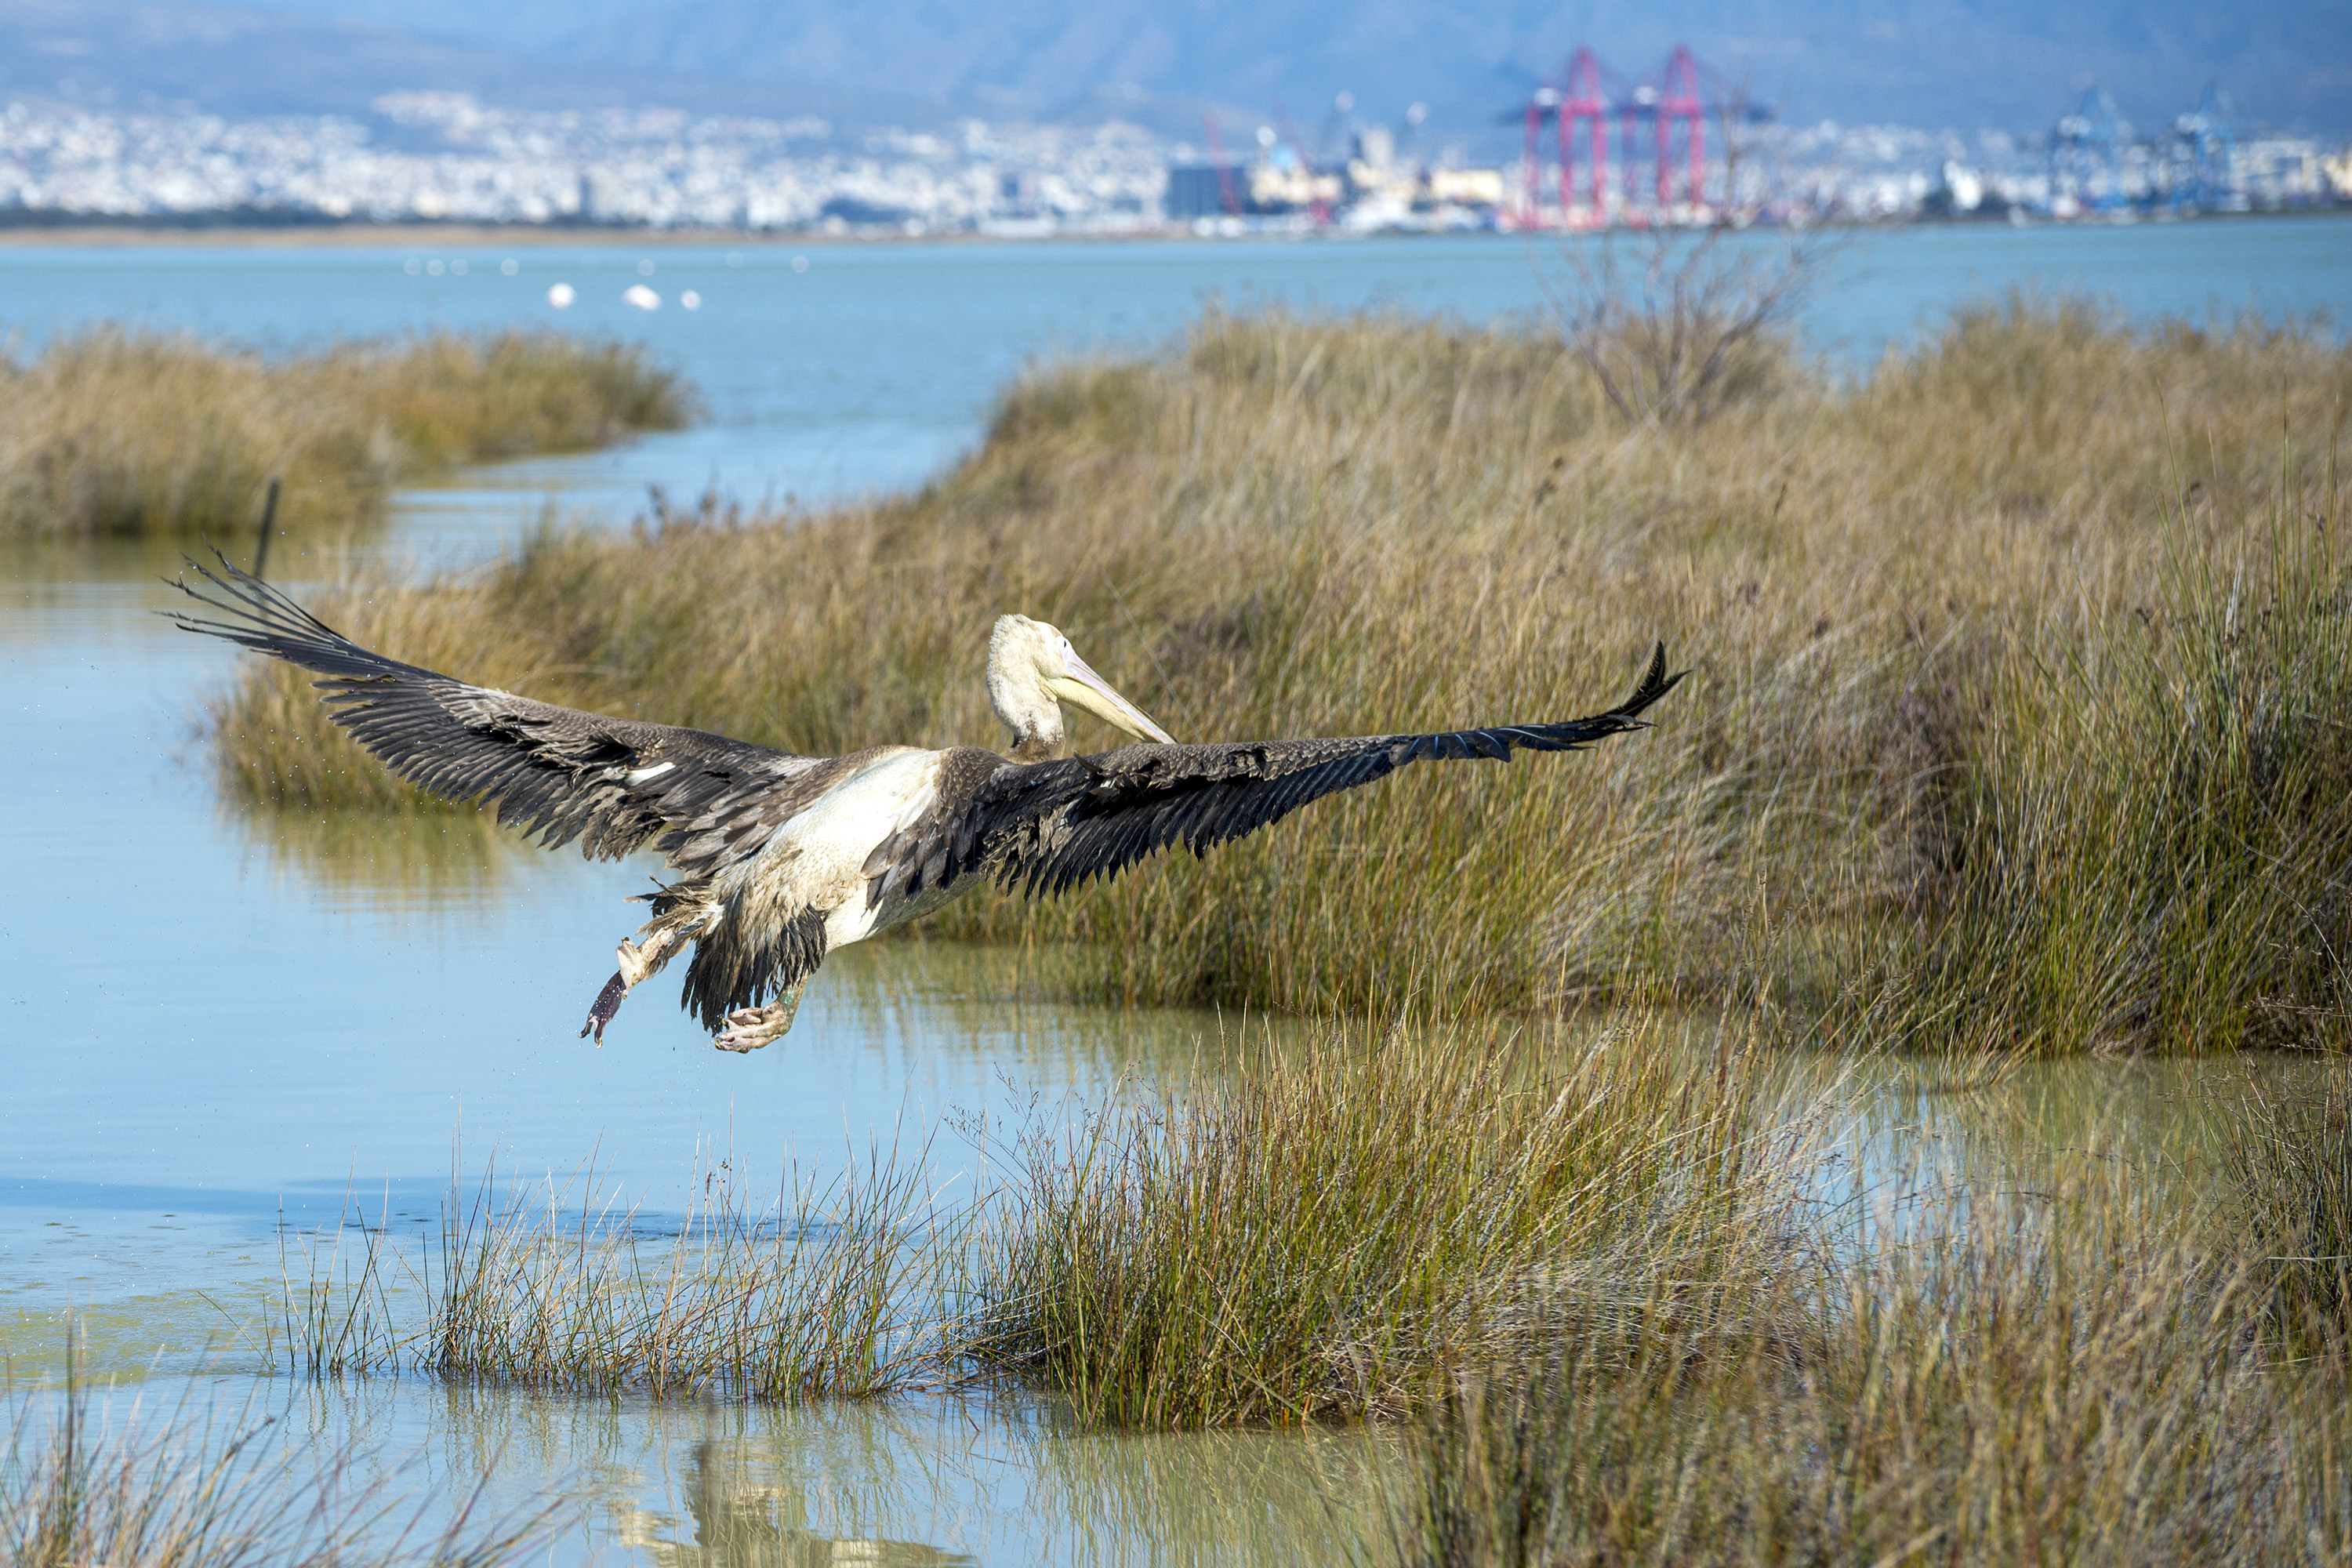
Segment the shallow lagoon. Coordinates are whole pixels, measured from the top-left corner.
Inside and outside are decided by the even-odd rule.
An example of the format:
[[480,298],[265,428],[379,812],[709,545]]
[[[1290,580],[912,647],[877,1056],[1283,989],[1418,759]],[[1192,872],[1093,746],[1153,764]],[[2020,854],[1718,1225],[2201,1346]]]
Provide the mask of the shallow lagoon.
[[[403,1482],[461,1489],[487,1470],[502,1501],[556,1487],[584,1505],[553,1554],[687,1562],[1281,1561],[1342,1556],[1364,1492],[1399,1457],[1380,1433],[1132,1437],[1074,1433],[1049,1405],[938,1398],[795,1412],[461,1393],[402,1380],[335,1389],[253,1375],[249,1310],[278,1287],[281,1236],[330,1223],[357,1198],[373,1217],[420,1227],[435,1215],[454,1156],[562,1183],[593,1157],[600,1180],[657,1220],[715,1151],[752,1174],[860,1159],[874,1143],[927,1152],[942,1190],[975,1173],[947,1119],[1067,1108],[1214,1058],[1241,1021],[1041,1002],[1025,956],[899,941],[848,951],[829,963],[787,1042],[748,1059],[720,1057],[655,987],[626,1009],[602,1052],[573,1037],[646,870],[530,853],[438,822],[354,835],[334,824],[246,818],[215,801],[189,716],[236,656],[156,619],[171,551],[48,550],[7,557],[0,636],[13,711],[0,1023],[0,1338],[16,1380],[54,1381],[70,1314],[87,1322],[84,1370],[121,1383],[108,1398],[277,1415],[280,1444],[377,1443]],[[590,526],[623,520],[646,483],[813,500],[917,480],[976,438],[991,392],[1029,355],[1129,344],[1165,334],[1207,297],[1447,309],[1475,320],[1539,303],[1535,257],[1518,241],[1465,239],[1339,244],[899,247],[816,250],[803,273],[780,247],[661,251],[656,282],[701,289],[705,310],[646,316],[614,303],[636,260],[625,248],[526,252],[520,276],[409,277],[403,250],[0,250],[12,329],[30,335],[113,315],[273,343],[404,326],[544,321],[547,278],[604,276],[564,324],[646,337],[706,389],[711,423],[612,454],[511,465],[403,500],[387,531],[331,551],[287,541],[273,574],[299,581],[362,555],[443,565],[483,558],[553,505]],[[2352,262],[2352,223],[2248,220],[2155,230],[1916,230],[1866,237],[1808,324],[1816,345],[1861,360],[1963,295],[2021,281],[2106,289],[2135,311],[2315,308]],[[1862,1204],[1914,1168],[1987,1150],[2021,1159],[2093,1142],[2168,1182],[2226,1146],[2231,1099],[2282,1065],[2076,1062],[1966,1086],[1913,1069],[1853,1069],[1855,1120],[1820,1179],[1824,1203]]]

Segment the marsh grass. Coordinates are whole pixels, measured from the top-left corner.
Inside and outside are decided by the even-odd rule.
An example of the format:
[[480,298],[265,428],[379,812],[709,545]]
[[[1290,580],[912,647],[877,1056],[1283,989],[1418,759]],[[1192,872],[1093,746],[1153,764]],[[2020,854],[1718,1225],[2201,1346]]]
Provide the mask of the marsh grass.
[[2038,1191],[1926,1194],[1905,1245],[1867,1252],[1822,1275],[1787,1277],[1792,1299],[1780,1311],[1813,1327],[1804,1342],[1717,1335],[1702,1346],[1653,1305],[1654,1331],[1632,1341],[1568,1324],[1531,1356],[1463,1377],[1432,1407],[1417,1474],[1395,1501],[1388,1557],[1406,1564],[1728,1563],[2332,1563],[2352,1554],[2352,1475],[2341,1340],[2331,1355],[2297,1357],[2268,1330],[2278,1304],[2272,1268],[2198,1204],[2150,1203],[2128,1169],[2082,1161]]
[[410,1504],[390,1493],[371,1454],[354,1447],[311,1453],[298,1461],[273,1453],[273,1421],[251,1414],[228,1421],[183,1404],[155,1415],[136,1400],[119,1416],[112,1400],[100,1406],[72,1376],[54,1397],[27,1393],[11,1398],[5,1454],[0,1452],[0,1559],[17,1568],[93,1568],[118,1564],[149,1568],[388,1568],[415,1563],[441,1568],[483,1568],[520,1561],[541,1549],[561,1523],[559,1504],[494,1518],[480,1517],[480,1493],[463,1499],[436,1528],[429,1500]]
[[880,1153],[829,1182],[793,1178],[764,1211],[749,1203],[723,1172],[709,1172],[680,1226],[649,1247],[626,1215],[583,1203],[568,1214],[553,1196],[541,1207],[514,1200],[478,1206],[463,1226],[445,1233],[436,1315],[421,1350],[423,1363],[441,1377],[605,1394],[630,1391],[665,1398],[718,1393],[770,1400],[866,1396],[898,1388],[919,1372],[934,1347],[925,1329],[931,1304],[920,1294],[936,1246],[921,1158],[902,1164]]
[[690,393],[634,344],[583,342],[548,331],[468,335],[443,331],[380,342],[348,342],[281,359],[210,344],[184,334],[103,327],[56,339],[28,362],[0,364],[0,538],[173,536],[248,539],[261,515],[268,479],[282,475],[286,489],[278,521],[289,531],[345,530],[380,503],[393,486],[487,458],[603,447],[637,430],[676,428],[691,416]]
[[1853,1204],[1817,1196],[1838,1115],[1728,1026],[1630,1013],[1608,1027],[1515,1032],[1495,1020],[1318,1023],[1286,1050],[1231,1055],[1217,1075],[1111,1096],[1075,1122],[971,1128],[994,1179],[945,1206],[870,1162],[856,1199],[787,1197],[766,1217],[640,1238],[573,1194],[479,1196],[445,1233],[432,1331],[411,1340],[406,1365],[460,1382],[779,1400],[962,1385],[1048,1394],[1086,1428],[1149,1429],[1389,1419],[1409,1435],[1377,1556],[1402,1563],[2342,1562],[2352,1549],[2352,1384],[2336,1273],[2309,1270],[2343,1233],[2341,1097],[2263,1099],[2209,1180],[2164,1179],[2093,1130],[2063,1149],[1871,1177]]
[[303,1239],[263,1350],[266,1363],[320,1379],[415,1372],[453,1382],[603,1395],[722,1396],[784,1402],[890,1393],[920,1376],[939,1361],[938,1283],[955,1233],[933,1210],[923,1159],[875,1150],[866,1163],[830,1177],[791,1172],[771,1203],[756,1202],[725,1161],[698,1169],[683,1215],[656,1217],[599,1196],[593,1168],[560,1186],[500,1182],[488,1168],[469,1194],[452,1184],[437,1230],[412,1258],[386,1226],[339,1224]]
[[1746,1088],[1751,1064],[1735,1045],[1700,1072],[1670,1065],[1665,1026],[1653,1018],[1571,1041],[1528,1042],[1493,1029],[1323,1026],[1303,1048],[1252,1060],[1238,1073],[1111,1105],[1058,1133],[1032,1129],[1006,1156],[1013,1176],[981,1249],[963,1343],[980,1364],[1044,1385],[1092,1424],[1186,1427],[1397,1415],[1422,1407],[1457,1368],[1490,1363],[1567,1317],[1614,1333],[1623,1300],[1662,1292],[1690,1333],[1713,1334],[1753,1308],[1759,1281],[1804,1268],[1808,1250],[1796,1193],[1781,1173],[1803,1136],[1787,1128],[1759,1133]]
[[2237,1218],[2254,1247],[2269,1287],[2272,1326],[2286,1352],[2341,1365],[2352,1352],[2352,1075],[2337,1065],[2315,1094],[2291,1099],[2273,1091],[2261,1096],[2245,1139],[2232,1151]]
[[[1979,679],[2000,701],[1979,719],[1943,802],[1952,863],[1942,897],[1921,907],[1916,938],[1876,1000],[1902,1031],[1937,1039],[1958,1030],[1974,1044],[2045,1049],[2071,1041],[2116,1052],[2344,1042],[2352,994],[2352,624],[2347,580],[2325,513],[2298,519],[2277,512],[2235,551],[2207,551],[2190,517],[2169,519],[2167,559],[2141,587],[2142,599],[2095,635],[2043,635],[2012,642]],[[1967,1011],[1975,998],[1998,998],[2011,1024]]]
[[1013,1124],[962,1123],[980,1165],[950,1199],[928,1185],[931,1152],[879,1152],[826,1181],[791,1177],[766,1205],[752,1205],[725,1163],[706,1169],[685,1215],[658,1221],[601,1200],[589,1175],[541,1190],[483,1180],[446,1204],[436,1240],[398,1241],[383,1225],[326,1228],[290,1248],[284,1300],[263,1352],[271,1364],[321,1379],[394,1373],[591,1394],[795,1401],[1003,1382],[1063,1397],[1087,1423],[1156,1429],[1395,1415],[1421,1407],[1453,1367],[1495,1359],[1540,1321],[1568,1311],[1611,1320],[1629,1295],[1668,1290],[1690,1324],[1721,1326],[1754,1307],[1758,1280],[1808,1268],[1812,1238],[1793,1179],[1809,1127],[1757,1100],[1751,1041],[1695,1048],[1687,1026],[1648,1016],[1605,1028],[1524,1036],[1493,1026],[1332,1024],[1207,1058],[1192,1077],[1162,1089],[1119,1089],[1073,1120],[1035,1106]]
[[[1973,1051],[2165,1050],[2326,1040],[2340,1031],[2346,814],[2340,559],[2352,355],[2318,327],[2121,325],[2085,305],[2015,300],[1976,308],[1849,384],[1787,362],[1696,429],[1630,424],[1564,344],[1538,329],[1474,330],[1412,317],[1208,316],[1162,356],[1041,368],[1005,394],[982,449],[920,494],[866,506],[746,521],[670,509],[621,537],[542,533],[488,575],[423,588],[357,583],[319,606],[346,631],[402,658],[555,700],[829,754],[885,741],[1000,743],[979,677],[990,620],[1013,607],[1060,624],[1108,677],[1182,739],[1363,732],[1588,713],[1618,699],[1655,637],[1696,672],[1644,732],[1573,758],[1416,769],[1199,861],[1176,856],[1050,906],[975,896],[934,919],[940,933],[1088,953],[1077,989],[1103,999],[1390,1014],[1405,1007],[1549,1008],[1591,999],[1763,1002],[1840,1037]],[[211,719],[226,793],[254,805],[433,811],[347,745],[299,674],[251,662]]]
[[403,1341],[402,1263],[387,1226],[389,1200],[373,1226],[348,1193],[335,1221],[302,1234],[288,1225],[281,1210],[278,1228],[281,1289],[276,1310],[261,1317],[258,1349],[264,1368],[321,1380],[335,1380],[397,1368]]

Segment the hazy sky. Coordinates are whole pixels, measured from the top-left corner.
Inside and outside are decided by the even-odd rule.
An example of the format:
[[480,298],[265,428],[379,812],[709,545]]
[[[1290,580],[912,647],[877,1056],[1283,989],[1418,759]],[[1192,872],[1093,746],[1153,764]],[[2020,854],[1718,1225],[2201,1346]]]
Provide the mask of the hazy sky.
[[2046,127],[2097,79],[2145,129],[2166,124],[2218,76],[2253,121],[2330,132],[2352,131],[2352,5],[2338,0],[2246,0],[2224,8],[2170,0],[1864,5],[1857,0],[1573,0],[1570,5],[1507,0],[1479,7],[1426,0],[244,0],[241,10],[102,0],[12,0],[0,13],[0,89],[136,102],[144,95],[236,109],[357,107],[389,87],[460,86],[493,97],[678,100],[701,95],[719,109],[841,113],[929,102],[987,114],[1097,119],[1116,110],[1181,132],[1207,102],[1261,118],[1279,105],[1310,132],[1344,89],[1367,120],[1393,121],[1413,100],[1430,104],[1433,134],[1484,131],[1581,41],[1630,77],[1652,68],[1676,40],[1793,118],[2030,130]]

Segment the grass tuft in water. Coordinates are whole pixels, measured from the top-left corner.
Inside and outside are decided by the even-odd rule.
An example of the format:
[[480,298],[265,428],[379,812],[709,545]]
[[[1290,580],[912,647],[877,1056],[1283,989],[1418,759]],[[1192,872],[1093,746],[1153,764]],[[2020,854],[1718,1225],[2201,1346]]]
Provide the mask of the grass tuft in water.
[[546,331],[470,335],[442,331],[385,341],[345,342],[283,359],[205,343],[189,335],[106,327],[58,338],[29,362],[0,364],[0,537],[210,536],[224,542],[250,538],[271,476],[286,481],[279,525],[304,531],[346,528],[381,502],[393,486],[485,458],[604,447],[635,431],[679,427],[694,412],[690,393],[635,344],[583,342]]
[[1488,1363],[1562,1314],[1614,1325],[1623,1299],[1664,1290],[1681,1320],[1703,1334],[1748,1309],[1756,1281],[1801,1265],[1795,1195],[1772,1169],[1798,1140],[1759,1140],[1749,1119],[1745,1054],[1729,1048],[1710,1072],[1678,1072],[1667,1064],[1668,1030],[1654,1021],[1543,1046],[1492,1028],[1319,1027],[1303,1048],[1258,1056],[1237,1073],[1099,1110],[1062,1135],[1031,1131],[1013,1153],[1016,1176],[975,1271],[977,1300],[964,1334],[982,1363],[1050,1388],[1091,1423],[1179,1427],[1400,1415],[1427,1403],[1460,1367]]
[[928,1364],[928,1264],[936,1247],[919,1157],[904,1166],[880,1154],[829,1182],[796,1177],[764,1210],[751,1204],[724,1170],[705,1171],[680,1226],[646,1236],[627,1213],[595,1207],[587,1194],[570,1210],[556,1194],[536,1205],[521,1195],[480,1197],[457,1225],[445,1227],[434,1318],[418,1349],[419,1365],[445,1378],[608,1394],[630,1391],[663,1398],[719,1394],[766,1400],[867,1396],[898,1389]]
[[2352,1356],[2352,1073],[2335,1064],[2316,1094],[2291,1100],[2273,1091],[2261,1094],[2248,1135],[2232,1152],[2238,1219],[2256,1249],[2260,1267],[2271,1285],[2273,1325],[2284,1352],[2343,1366]]
[[925,1375],[939,1361],[938,1282],[955,1232],[933,1212],[921,1155],[905,1163],[877,1150],[864,1165],[826,1179],[793,1172],[770,1205],[754,1202],[725,1162],[698,1171],[684,1215],[657,1218],[597,1197],[593,1170],[562,1187],[501,1184],[488,1171],[469,1197],[452,1186],[436,1237],[412,1262],[379,1226],[346,1247],[342,1227],[310,1239],[303,1280],[289,1280],[264,1358],[315,1378],[412,1371],[457,1382],[604,1395],[724,1396],[778,1402],[884,1394]]

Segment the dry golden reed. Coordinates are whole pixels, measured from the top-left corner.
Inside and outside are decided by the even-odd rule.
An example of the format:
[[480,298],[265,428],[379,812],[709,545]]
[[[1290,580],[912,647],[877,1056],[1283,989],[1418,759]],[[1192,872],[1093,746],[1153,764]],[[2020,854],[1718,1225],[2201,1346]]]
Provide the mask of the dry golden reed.
[[[419,589],[356,584],[320,603],[331,622],[399,658],[548,699],[826,753],[886,742],[1001,743],[979,679],[991,618],[1014,609],[1060,624],[1106,674],[1182,740],[1360,733],[1575,716],[1617,700],[1657,637],[1695,676],[1654,713],[1658,727],[1577,757],[1419,767],[1197,861],[1177,856],[1050,907],[971,898],[934,924],[950,934],[1077,945],[1085,989],[1114,998],[1326,1010],[1553,1006],[1607,994],[1751,1002],[1840,1037],[1976,1051],[2174,1050],[2327,1041],[2342,1034],[2352,831],[2342,519],[2352,353],[2323,329],[2243,321],[2131,329],[2084,305],[2012,300],[1960,311],[1945,329],[1847,380],[1790,361],[1698,427],[1630,426],[1553,334],[1402,317],[1210,316],[1158,357],[1046,366],[1006,393],[982,449],[919,493],[865,506],[740,521],[659,513],[627,535],[543,534],[487,576]],[[299,674],[254,663],[215,715],[218,761],[230,798],[278,805],[421,809],[334,731]]]
[[1694,1331],[1716,1334],[1753,1309],[1764,1284],[1801,1273],[1808,1245],[1794,1181],[1808,1131],[1768,1128],[1756,1112],[1753,1061],[1736,1043],[1706,1067],[1678,1061],[1667,1021],[1644,1016],[1580,1039],[1537,1039],[1493,1026],[1315,1026],[1300,1043],[1051,1132],[1032,1129],[1009,1151],[1012,1176],[995,1214],[975,1230],[961,1349],[985,1367],[1041,1383],[1092,1424],[1176,1427],[1396,1416],[1424,1407],[1462,1368],[1507,1360],[1565,1321],[1616,1322],[1621,1303],[1666,1290]]
[[1432,1568],[1537,1568],[1540,1565],[1855,1563],[1942,1564],[2332,1563],[2352,1557],[2352,1444],[2345,1362],[2295,1363],[2262,1331],[2267,1303],[2258,1264],[2078,1182],[2008,1203],[1979,1194],[1973,1219],[1931,1215],[1923,1239],[1840,1270],[1823,1295],[1791,1306],[1816,1327],[1793,1355],[1786,1339],[1697,1342],[1655,1311],[1647,1333],[1602,1336],[1573,1324],[1517,1366],[1480,1368],[1445,1394],[1428,1422],[1417,1475],[1395,1498],[1388,1560]]
[[0,537],[247,536],[260,516],[269,478],[285,481],[279,517],[289,527],[342,527],[383,499],[392,486],[475,459],[604,446],[635,430],[677,427],[692,411],[687,389],[633,344],[581,342],[550,331],[467,335],[442,331],[388,341],[343,343],[281,359],[208,344],[185,334],[103,327],[55,340],[27,363],[0,362]]

